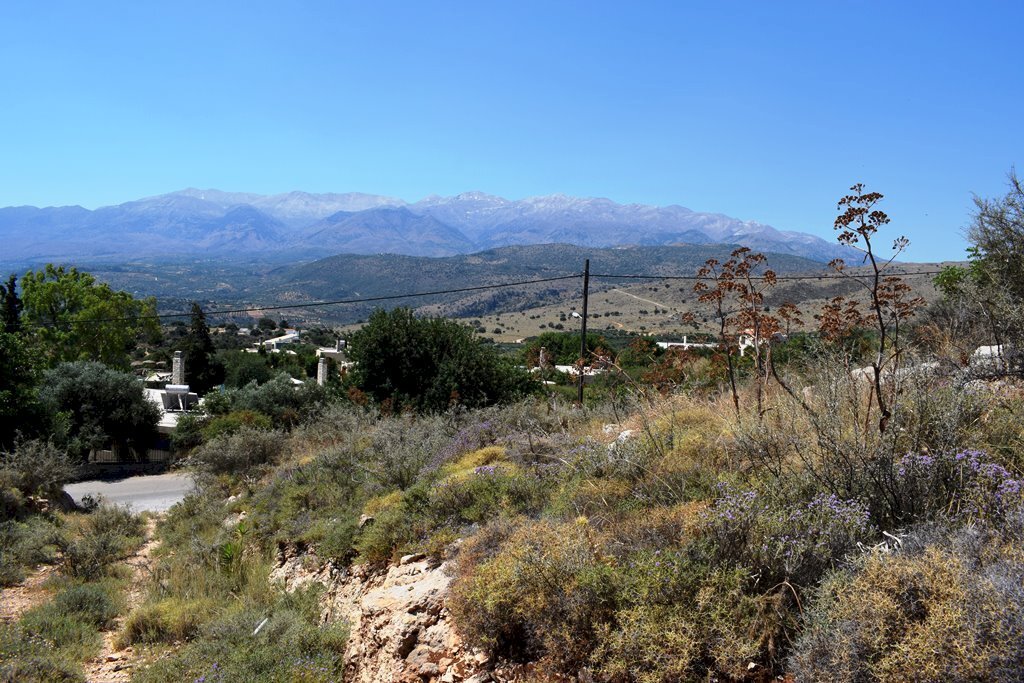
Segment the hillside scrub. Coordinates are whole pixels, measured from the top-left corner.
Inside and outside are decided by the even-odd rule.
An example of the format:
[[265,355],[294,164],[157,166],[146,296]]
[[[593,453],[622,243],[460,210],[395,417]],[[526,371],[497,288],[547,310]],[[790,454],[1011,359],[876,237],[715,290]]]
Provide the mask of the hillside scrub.
[[143,520],[126,509],[107,505],[100,505],[88,512],[37,514],[14,526],[5,526],[0,536],[0,551],[21,553],[26,561],[56,565],[57,571],[43,585],[52,595],[20,614],[16,620],[0,624],[0,680],[26,682],[83,681],[82,663],[96,655],[101,646],[101,632],[111,628],[124,608],[126,583],[121,562],[142,543]]
[[[921,525],[952,536],[983,528],[992,548],[1011,548],[1021,494],[1017,476],[1021,428],[1006,417],[1024,405],[1019,389],[996,400],[982,392],[964,392],[957,376],[907,375],[901,382],[884,434],[859,413],[870,387],[849,382],[833,365],[808,366],[790,382],[814,380],[815,391],[804,402],[769,382],[760,398],[773,409],[760,416],[752,385],[740,383],[738,419],[729,394],[708,398],[653,394],[582,409],[559,402],[534,400],[493,408],[391,416],[337,403],[289,432],[242,431],[210,442],[193,456],[218,474],[174,510],[160,529],[165,545],[147,602],[130,619],[125,639],[154,647],[184,639],[189,653],[172,655],[158,670],[200,675],[223,655],[250,607],[228,607],[240,596],[257,611],[279,599],[264,583],[269,560],[283,547],[298,547],[332,563],[383,566],[415,551],[452,562],[456,577],[449,603],[455,626],[466,641],[509,661],[532,662],[550,675],[587,669],[606,680],[748,679],[822,666],[815,643],[830,641],[829,585],[883,581],[862,573],[889,562],[919,562],[909,544],[884,546]],[[267,440],[274,454],[242,467],[229,456],[236,450],[247,457],[261,450],[232,445],[232,440]],[[871,633],[870,612],[858,611],[855,592],[842,629]],[[958,591],[991,605],[981,584],[967,581]],[[308,657],[336,657],[333,642],[310,645]],[[893,640],[878,644],[878,661],[902,645]],[[997,618],[982,630],[1010,628]]]
[[[221,398],[225,429],[192,453],[202,488],[172,510],[160,529],[163,545],[146,600],[129,618],[122,639],[152,649],[157,660],[141,679],[216,677],[228,665],[236,678],[326,680],[343,672],[344,626],[319,624],[313,591],[284,596],[266,580],[271,562],[298,558],[308,569],[360,567],[369,576],[414,553],[446,566],[452,578],[446,605],[464,645],[483,650],[499,665],[524,665],[537,680],[584,675],[600,681],[763,680],[794,675],[803,680],[1011,680],[1020,667],[1022,464],[1024,386],[1010,379],[980,383],[968,365],[936,362],[911,345],[909,327],[920,304],[870,241],[889,218],[873,208],[882,197],[857,185],[839,204],[840,241],[866,250],[871,268],[850,274],[852,285],[866,288],[865,302],[837,297],[823,307],[815,334],[786,337],[800,311],[767,303],[771,280],[760,256],[738,248],[726,263],[708,261],[695,292],[718,313],[722,346],[699,353],[663,353],[640,341],[619,352],[582,406],[560,399],[557,386],[545,397],[494,389],[490,352],[461,327],[401,310],[378,314],[351,341],[359,362],[348,401],[310,403],[294,423],[271,417],[275,431],[240,425],[243,409],[271,416],[270,407]],[[486,380],[467,392],[462,382],[478,370]],[[254,632],[264,618],[276,636]],[[457,342],[458,352],[442,353],[445,340]]]

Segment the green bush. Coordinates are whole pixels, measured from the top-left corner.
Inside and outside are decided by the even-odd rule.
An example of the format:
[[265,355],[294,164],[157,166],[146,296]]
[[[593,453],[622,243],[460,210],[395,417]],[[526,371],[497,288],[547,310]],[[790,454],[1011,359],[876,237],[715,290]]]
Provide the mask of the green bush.
[[286,446],[286,436],[280,432],[270,432],[246,427],[236,433],[212,439],[193,452],[188,461],[194,467],[201,472],[212,474],[227,474],[239,476],[249,475],[276,461],[284,454]]
[[455,406],[478,407],[515,400],[536,390],[536,385],[529,375],[499,357],[493,347],[480,343],[470,328],[444,318],[417,318],[409,308],[397,308],[390,311],[376,310],[365,324],[350,340],[350,356],[356,363],[352,376],[354,384],[381,404],[396,410],[408,408],[424,411],[443,411]]
[[299,424],[302,420],[307,419],[320,409],[327,399],[326,390],[312,381],[296,386],[289,375],[282,373],[277,377],[263,384],[251,383],[231,394],[233,410],[251,411],[270,416],[275,427],[289,429]]
[[57,593],[52,604],[52,609],[59,614],[74,617],[96,628],[105,629],[111,627],[123,607],[123,597],[118,586],[105,581],[104,583],[71,584]]
[[204,440],[203,430],[208,420],[207,416],[200,413],[186,413],[179,417],[176,428],[170,437],[171,445],[176,452],[186,452],[202,444]]
[[40,400],[50,415],[55,416],[54,441],[76,458],[83,462],[91,449],[108,448],[111,444],[138,453],[145,453],[156,434],[156,426],[160,418],[160,410],[145,397],[142,386],[133,375],[117,371],[98,362],[77,361],[62,364],[46,373],[39,392]]
[[109,573],[111,566],[126,557],[142,542],[144,534],[142,519],[125,506],[113,506],[103,505],[87,515],[77,533],[66,533],[59,543],[62,569],[67,576],[93,581]]
[[271,419],[267,415],[250,410],[236,410],[226,414],[209,418],[202,427],[201,432],[203,440],[210,441],[220,437],[225,437],[235,434],[244,429],[268,431],[272,430],[273,426]]
[[[210,680],[263,682],[294,681],[301,683],[325,683],[341,679],[346,630],[341,624],[319,626],[318,591],[309,590],[281,595],[269,604],[257,604],[244,599],[202,628],[196,638],[169,657],[159,660],[137,672],[134,679],[143,683],[177,680]],[[265,618],[267,622],[253,635]]]

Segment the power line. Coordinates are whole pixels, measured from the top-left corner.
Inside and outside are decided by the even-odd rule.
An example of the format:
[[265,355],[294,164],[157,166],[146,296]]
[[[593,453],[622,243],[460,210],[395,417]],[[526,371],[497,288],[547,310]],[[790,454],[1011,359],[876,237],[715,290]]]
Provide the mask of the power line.
[[[370,303],[472,292],[584,278],[583,272],[569,275],[459,288],[369,297],[332,300],[312,301],[290,304],[251,306],[240,308],[204,311],[206,316],[219,316],[281,310],[289,310],[339,305]],[[75,324],[96,324],[184,318],[190,317],[192,313],[165,313],[161,314],[90,319],[71,322],[41,323],[22,323],[28,327],[44,328]],[[619,274],[591,274],[591,278],[639,280],[660,280],[695,281],[708,278],[695,275]],[[843,274],[775,276],[777,281],[814,281],[830,279],[848,279],[855,276]],[[903,272],[889,274],[901,276],[935,275],[942,271],[934,270],[911,273]],[[750,279],[761,280],[764,276],[757,276]]]
[[[681,280],[688,281],[707,280],[712,278],[695,276],[648,275],[592,274],[590,278],[621,279],[636,279]],[[824,274],[820,275],[811,275],[789,276],[779,275],[775,277],[775,281],[813,281],[831,279],[849,279],[857,277],[856,275],[836,274]],[[936,275],[942,271],[900,272],[886,273],[886,276],[902,276],[907,277],[921,275]],[[764,276],[752,276],[751,280],[763,280]]]
[[[458,293],[462,293],[582,278],[582,273],[570,275],[487,285],[422,292],[418,292],[361,298],[304,302],[303,303],[253,307],[207,311],[203,313],[208,316],[215,316],[244,313],[253,313],[274,310],[296,309],[335,305],[366,303]],[[77,324],[93,324],[150,320],[156,320],[191,317],[191,313],[165,313],[167,314],[144,315],[129,317],[101,318],[75,321],[74,323],[54,323],[29,325],[36,327],[54,327],[58,325]]]

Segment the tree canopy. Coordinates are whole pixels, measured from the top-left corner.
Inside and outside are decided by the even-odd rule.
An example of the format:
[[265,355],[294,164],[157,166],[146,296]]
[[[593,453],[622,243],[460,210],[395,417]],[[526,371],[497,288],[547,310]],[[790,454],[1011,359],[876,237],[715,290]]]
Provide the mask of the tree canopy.
[[159,408],[145,397],[142,384],[130,374],[120,372],[97,362],[79,361],[61,364],[45,373],[39,393],[40,401],[54,419],[53,436],[55,443],[67,449],[72,456],[84,459],[90,450],[104,448],[114,445],[135,450],[140,455],[144,453],[154,436],[160,413]]
[[0,283],[0,305],[2,309],[0,313],[0,329],[5,332],[12,333],[20,332],[21,327],[20,316],[23,305],[17,291],[17,277],[11,274],[6,285]]
[[137,300],[126,292],[113,290],[109,285],[97,282],[91,274],[48,264],[42,270],[26,272],[21,282],[23,310],[21,317],[22,324],[37,340],[47,366],[53,366],[59,363],[78,360],[95,360],[110,366],[126,369],[130,361],[130,354],[142,336],[158,337],[160,330],[155,314],[155,298]]
[[39,359],[21,335],[0,330],[0,448],[13,446],[17,434],[32,436],[38,432],[43,423],[36,398],[36,388],[40,375],[40,366]]
[[966,268],[956,266],[945,268],[936,280],[937,286],[943,291],[947,303],[956,306],[960,311],[959,315],[965,314],[991,343],[1024,345],[1024,278],[1020,277],[1024,269],[1024,184],[1012,170],[1009,176],[1009,190],[1005,196],[993,199],[975,197],[976,208],[968,234],[972,246],[968,250],[971,264]]
[[479,407],[514,399],[531,391],[534,384],[527,374],[500,357],[492,346],[482,344],[469,328],[442,318],[417,318],[409,308],[398,308],[390,311],[376,310],[365,325],[351,337],[350,356],[356,363],[352,376],[356,386],[379,402],[390,402],[394,408],[411,408],[429,411],[442,410],[454,405]]
[[215,356],[215,347],[202,309],[197,302],[193,302],[189,327],[182,344],[185,360],[185,380],[193,391],[203,394],[224,381],[224,366]]

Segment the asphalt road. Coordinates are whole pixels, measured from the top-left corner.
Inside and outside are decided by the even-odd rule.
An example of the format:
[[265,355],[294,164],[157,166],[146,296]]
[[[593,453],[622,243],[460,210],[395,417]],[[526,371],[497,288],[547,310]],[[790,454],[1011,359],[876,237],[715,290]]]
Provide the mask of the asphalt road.
[[195,486],[189,474],[171,473],[134,476],[114,481],[89,481],[72,484],[65,487],[65,491],[79,504],[85,495],[102,496],[105,501],[117,504],[129,504],[134,511],[163,512],[184,498]]

